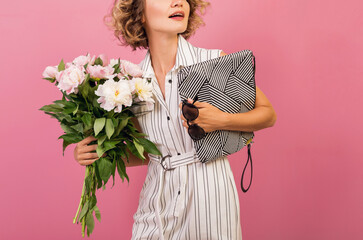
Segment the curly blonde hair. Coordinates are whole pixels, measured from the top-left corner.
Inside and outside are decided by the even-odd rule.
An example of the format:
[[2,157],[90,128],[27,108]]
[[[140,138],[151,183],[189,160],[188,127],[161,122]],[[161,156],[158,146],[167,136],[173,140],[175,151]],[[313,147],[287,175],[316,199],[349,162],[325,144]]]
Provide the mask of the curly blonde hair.
[[[138,48],[143,49],[141,48],[148,49],[148,39],[142,23],[142,15],[144,7],[144,0],[115,0],[111,10],[103,19],[104,23],[114,32],[114,36],[121,42],[121,46],[130,46],[134,52]],[[206,7],[210,5],[210,3],[202,0],[187,0],[190,6],[190,10],[187,29],[181,35],[186,39],[192,36],[199,27],[206,25],[197,11],[204,16]]]

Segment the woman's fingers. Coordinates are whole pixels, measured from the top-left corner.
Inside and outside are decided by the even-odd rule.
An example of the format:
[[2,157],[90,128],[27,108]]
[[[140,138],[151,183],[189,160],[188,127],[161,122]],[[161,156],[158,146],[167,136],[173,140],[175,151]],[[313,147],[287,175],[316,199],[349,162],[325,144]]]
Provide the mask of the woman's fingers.
[[96,161],[97,160],[99,159],[97,158],[93,158],[95,159],[81,160],[80,159],[79,164],[83,166],[89,165]]
[[81,146],[87,145],[91,142],[98,139],[94,138],[96,137],[90,136],[86,138],[85,138],[79,142],[79,145],[83,145]]
[[[86,138],[77,143],[76,147],[74,150],[74,157],[77,162],[81,165],[84,166],[92,164],[95,161],[99,159],[98,154],[94,151],[96,151],[98,145],[96,144],[88,145],[88,144],[93,141],[98,139],[94,138],[96,137],[90,136]],[[102,156],[102,157],[106,157],[107,155],[105,152]]]
[[[79,159],[78,162],[80,165],[84,166],[92,164],[94,162],[99,159],[98,156],[96,158],[84,159]],[[102,157],[105,157],[107,155],[105,152]]]
[[98,157],[97,153],[81,153],[83,154],[79,154],[78,157],[78,161],[91,159],[98,158]]
[[[93,153],[87,152],[89,153],[85,153],[78,155],[78,162],[85,160],[96,159],[98,159],[99,158],[97,153]],[[107,155],[105,152],[102,156],[102,157],[106,157]]]
[[94,151],[96,150],[98,145],[96,144],[92,144],[94,145],[87,145],[83,146],[80,148],[79,149],[79,154],[89,152]]
[[[94,152],[87,152],[85,153],[79,154],[77,160],[78,158],[78,161],[82,160],[86,160],[96,158],[98,158],[98,154]],[[107,155],[105,152],[102,156],[102,157],[106,157]]]

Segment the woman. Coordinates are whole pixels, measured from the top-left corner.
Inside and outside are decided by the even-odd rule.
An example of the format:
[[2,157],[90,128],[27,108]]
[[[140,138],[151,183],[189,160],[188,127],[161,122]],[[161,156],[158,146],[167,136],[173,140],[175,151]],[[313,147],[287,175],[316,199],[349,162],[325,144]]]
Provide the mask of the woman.
[[[165,171],[158,158],[149,153],[145,155],[148,172],[140,194],[138,209],[133,217],[132,239],[224,239],[237,240],[242,239],[240,219],[239,199],[233,175],[227,158],[223,157],[203,164],[198,159],[194,151],[193,141],[188,134],[186,121],[182,115],[180,99],[177,89],[177,72],[184,66],[225,55],[224,51],[217,49],[207,49],[195,47],[186,41],[203,22],[195,10],[199,9],[202,14],[209,3],[199,0],[127,0],[116,1],[112,11],[112,24],[116,37],[124,39],[123,45],[128,45],[134,49],[139,48],[149,49],[139,65],[144,71],[144,77],[151,77],[154,88],[155,104],[153,110],[137,116],[132,120],[139,131],[147,134],[149,139],[155,143],[163,156],[170,155],[169,162],[188,158],[188,163]],[[208,132],[220,129],[243,131],[254,131],[273,126],[276,119],[276,115],[269,101],[257,86],[255,110],[241,114],[228,114],[205,102],[195,102],[199,110],[199,117],[190,123],[196,123]],[[74,153],[75,159],[81,166],[90,164],[99,159],[94,151],[98,145],[86,145],[96,138],[88,137],[77,144]],[[143,163],[129,152],[131,156],[126,166],[139,166]]]

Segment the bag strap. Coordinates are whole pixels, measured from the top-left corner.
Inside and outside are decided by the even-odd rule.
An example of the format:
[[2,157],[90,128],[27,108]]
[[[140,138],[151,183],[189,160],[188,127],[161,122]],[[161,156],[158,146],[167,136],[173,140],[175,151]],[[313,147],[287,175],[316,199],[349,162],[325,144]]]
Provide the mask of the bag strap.
[[[252,159],[251,152],[250,147],[251,149],[251,143],[250,143],[247,145],[248,149],[248,156],[247,161],[242,174],[241,179],[241,188],[243,192],[247,192],[251,185],[252,181],[252,174],[253,170],[252,165]],[[251,163],[251,170],[250,183],[247,189],[244,189],[243,184],[243,178],[245,170],[250,159]],[[256,66],[255,57],[252,52],[253,68],[253,76],[255,76]]]
[[[241,188],[243,192],[247,192],[251,185],[252,181],[252,170],[253,172],[252,165],[252,160],[250,148],[251,148],[251,143],[250,143],[247,145],[248,149],[248,156],[247,161],[242,174],[241,181]],[[244,189],[243,184],[243,178],[245,170],[250,159],[251,163],[251,170],[250,183],[247,189]]]

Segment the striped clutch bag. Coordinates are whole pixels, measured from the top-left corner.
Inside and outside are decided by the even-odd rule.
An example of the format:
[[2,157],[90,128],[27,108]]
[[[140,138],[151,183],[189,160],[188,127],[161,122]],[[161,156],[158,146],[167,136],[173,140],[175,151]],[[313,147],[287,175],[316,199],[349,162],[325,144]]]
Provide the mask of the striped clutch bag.
[[[249,111],[254,108],[256,97],[255,70],[255,58],[251,50],[243,50],[237,52],[184,67],[178,73],[178,90],[181,100],[189,98],[193,99],[197,95],[199,101],[208,103],[218,108],[222,111],[230,113],[240,113]],[[250,149],[254,136],[254,132],[246,132],[223,130],[217,130],[215,131],[206,133],[205,137],[199,140],[193,140],[196,152],[201,162],[204,163],[237,152],[246,145],[248,146],[248,158],[241,177],[241,187],[243,192],[247,192],[252,182],[252,159]],[[249,160],[251,160],[251,175],[250,184],[246,190],[243,186],[243,176]]]

